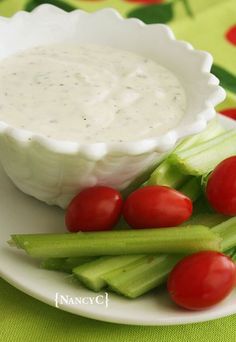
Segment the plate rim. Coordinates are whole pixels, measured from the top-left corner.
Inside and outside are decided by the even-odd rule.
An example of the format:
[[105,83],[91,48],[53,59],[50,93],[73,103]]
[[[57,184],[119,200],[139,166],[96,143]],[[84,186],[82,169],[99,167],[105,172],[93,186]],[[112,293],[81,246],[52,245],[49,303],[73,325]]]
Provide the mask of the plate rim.
[[[86,318],[108,323],[128,325],[141,326],[172,326],[185,325],[197,323],[201,323],[218,319],[230,316],[236,313],[236,306],[231,310],[227,309],[226,313],[223,309],[221,312],[213,311],[211,314],[207,311],[201,311],[200,316],[194,318],[190,315],[188,320],[186,317],[185,319],[182,318],[179,320],[175,318],[171,320],[166,318],[165,320],[159,319],[151,321],[144,321],[146,320],[138,321],[132,318],[128,321],[121,317],[116,317],[105,315],[101,313],[88,312],[82,309],[78,309],[78,306],[63,305],[62,307],[56,308],[52,299],[37,292],[13,279],[7,276],[2,274],[0,269],[0,277],[12,286],[27,295],[56,309],[63,311],[68,312],[72,314]],[[205,317],[201,317],[201,313],[205,313]]]

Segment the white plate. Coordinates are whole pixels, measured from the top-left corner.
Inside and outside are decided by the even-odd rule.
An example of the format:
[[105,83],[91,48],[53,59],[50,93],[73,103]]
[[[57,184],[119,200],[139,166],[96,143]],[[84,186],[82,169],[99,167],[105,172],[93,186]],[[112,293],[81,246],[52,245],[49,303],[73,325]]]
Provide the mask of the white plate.
[[[48,206],[20,192],[8,179],[0,167],[0,190],[1,194],[0,201],[0,273],[1,277],[20,290],[50,305],[55,306],[55,297],[56,293],[66,296],[67,295],[75,300],[75,297],[86,297],[90,296],[95,297],[94,293],[84,288],[72,280],[70,276],[57,272],[53,272],[39,269],[36,261],[32,260],[20,251],[10,248],[6,243],[11,233],[64,232],[63,211],[57,208]],[[129,300],[109,293],[109,300],[107,309],[104,304],[64,304],[60,306],[61,309],[79,315],[99,320],[126,324],[147,325],[159,325],[184,324],[188,323],[206,321],[236,313],[236,290],[223,302],[216,306],[206,311],[196,312],[191,312],[179,309],[169,299],[167,293],[163,290],[157,290],[152,293],[135,300]],[[236,123],[231,120],[223,118],[223,121],[227,127],[236,127]]]

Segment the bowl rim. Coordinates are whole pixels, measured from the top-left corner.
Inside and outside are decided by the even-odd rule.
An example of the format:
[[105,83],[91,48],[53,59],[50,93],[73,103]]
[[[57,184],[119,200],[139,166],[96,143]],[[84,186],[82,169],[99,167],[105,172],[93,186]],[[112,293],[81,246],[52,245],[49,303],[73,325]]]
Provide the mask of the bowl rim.
[[[198,133],[206,128],[207,124],[216,114],[214,106],[225,99],[226,94],[223,88],[219,86],[219,81],[210,71],[213,59],[210,53],[195,49],[187,42],[176,39],[170,27],[164,24],[151,24],[151,26],[157,28],[161,27],[165,32],[169,40],[176,44],[180,44],[183,50],[198,54],[201,58],[201,64],[199,71],[208,75],[208,84],[214,92],[205,102],[204,110],[196,114],[195,120],[181,129],[178,125],[160,136],[125,142],[96,142],[90,143],[49,138],[42,134],[36,133],[32,131],[14,127],[4,121],[0,121],[0,134],[4,134],[11,139],[16,140],[24,146],[31,143],[38,144],[56,153],[74,155],[81,153],[85,159],[100,160],[108,153],[115,154],[138,155],[151,152],[166,152],[172,149],[178,141],[187,136]],[[9,18],[4,17],[0,17],[0,25],[5,23],[9,24],[14,19],[20,17],[44,15],[53,16],[58,14],[63,15],[68,17],[78,15],[97,16],[104,13],[108,16],[112,16],[121,23],[127,21],[144,30],[148,25],[136,18],[123,18],[119,12],[112,8],[104,8],[94,12],[90,13],[80,9],[76,9],[70,12],[67,12],[53,5],[47,4],[42,4],[34,9],[32,12],[20,11]]]

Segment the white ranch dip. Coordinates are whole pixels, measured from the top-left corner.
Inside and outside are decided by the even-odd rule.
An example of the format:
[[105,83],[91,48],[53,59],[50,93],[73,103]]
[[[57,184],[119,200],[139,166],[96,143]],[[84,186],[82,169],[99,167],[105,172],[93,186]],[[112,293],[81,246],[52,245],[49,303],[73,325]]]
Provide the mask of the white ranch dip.
[[185,93],[178,79],[169,71],[152,60],[133,53],[104,46],[86,45],[63,45],[36,47],[25,51],[19,54],[13,55],[1,61],[0,66],[0,120],[4,121],[15,127],[33,131],[56,139],[86,142],[111,142],[128,141],[158,136],[177,126],[185,112]]

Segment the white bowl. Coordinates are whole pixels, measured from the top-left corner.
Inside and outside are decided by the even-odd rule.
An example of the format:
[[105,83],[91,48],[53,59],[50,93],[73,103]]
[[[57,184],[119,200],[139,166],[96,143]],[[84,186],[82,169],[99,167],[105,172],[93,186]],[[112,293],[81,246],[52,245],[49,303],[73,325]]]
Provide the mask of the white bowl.
[[136,19],[124,19],[113,9],[104,9],[91,14],[78,10],[68,13],[50,5],[41,5],[31,13],[19,12],[11,18],[0,18],[0,60],[10,55],[34,46],[61,42],[80,43],[91,43],[111,46],[132,51],[151,58],[170,70],[178,77],[186,92],[187,102],[187,109],[185,117],[178,126],[162,136],[133,142],[113,143],[99,143],[87,144],[76,142],[54,140],[32,132],[11,127],[6,123],[0,121],[0,160],[6,172],[19,189],[49,204],[55,204],[63,208],[67,206],[72,197],[82,188],[99,184],[107,185],[120,189],[124,189],[142,173],[156,164],[184,137],[204,130],[207,124],[215,115],[214,106],[223,100],[225,96],[225,92],[219,85],[218,79],[210,73],[213,58],[208,53],[196,50],[188,43],[176,40],[170,29],[163,24],[147,25]]

